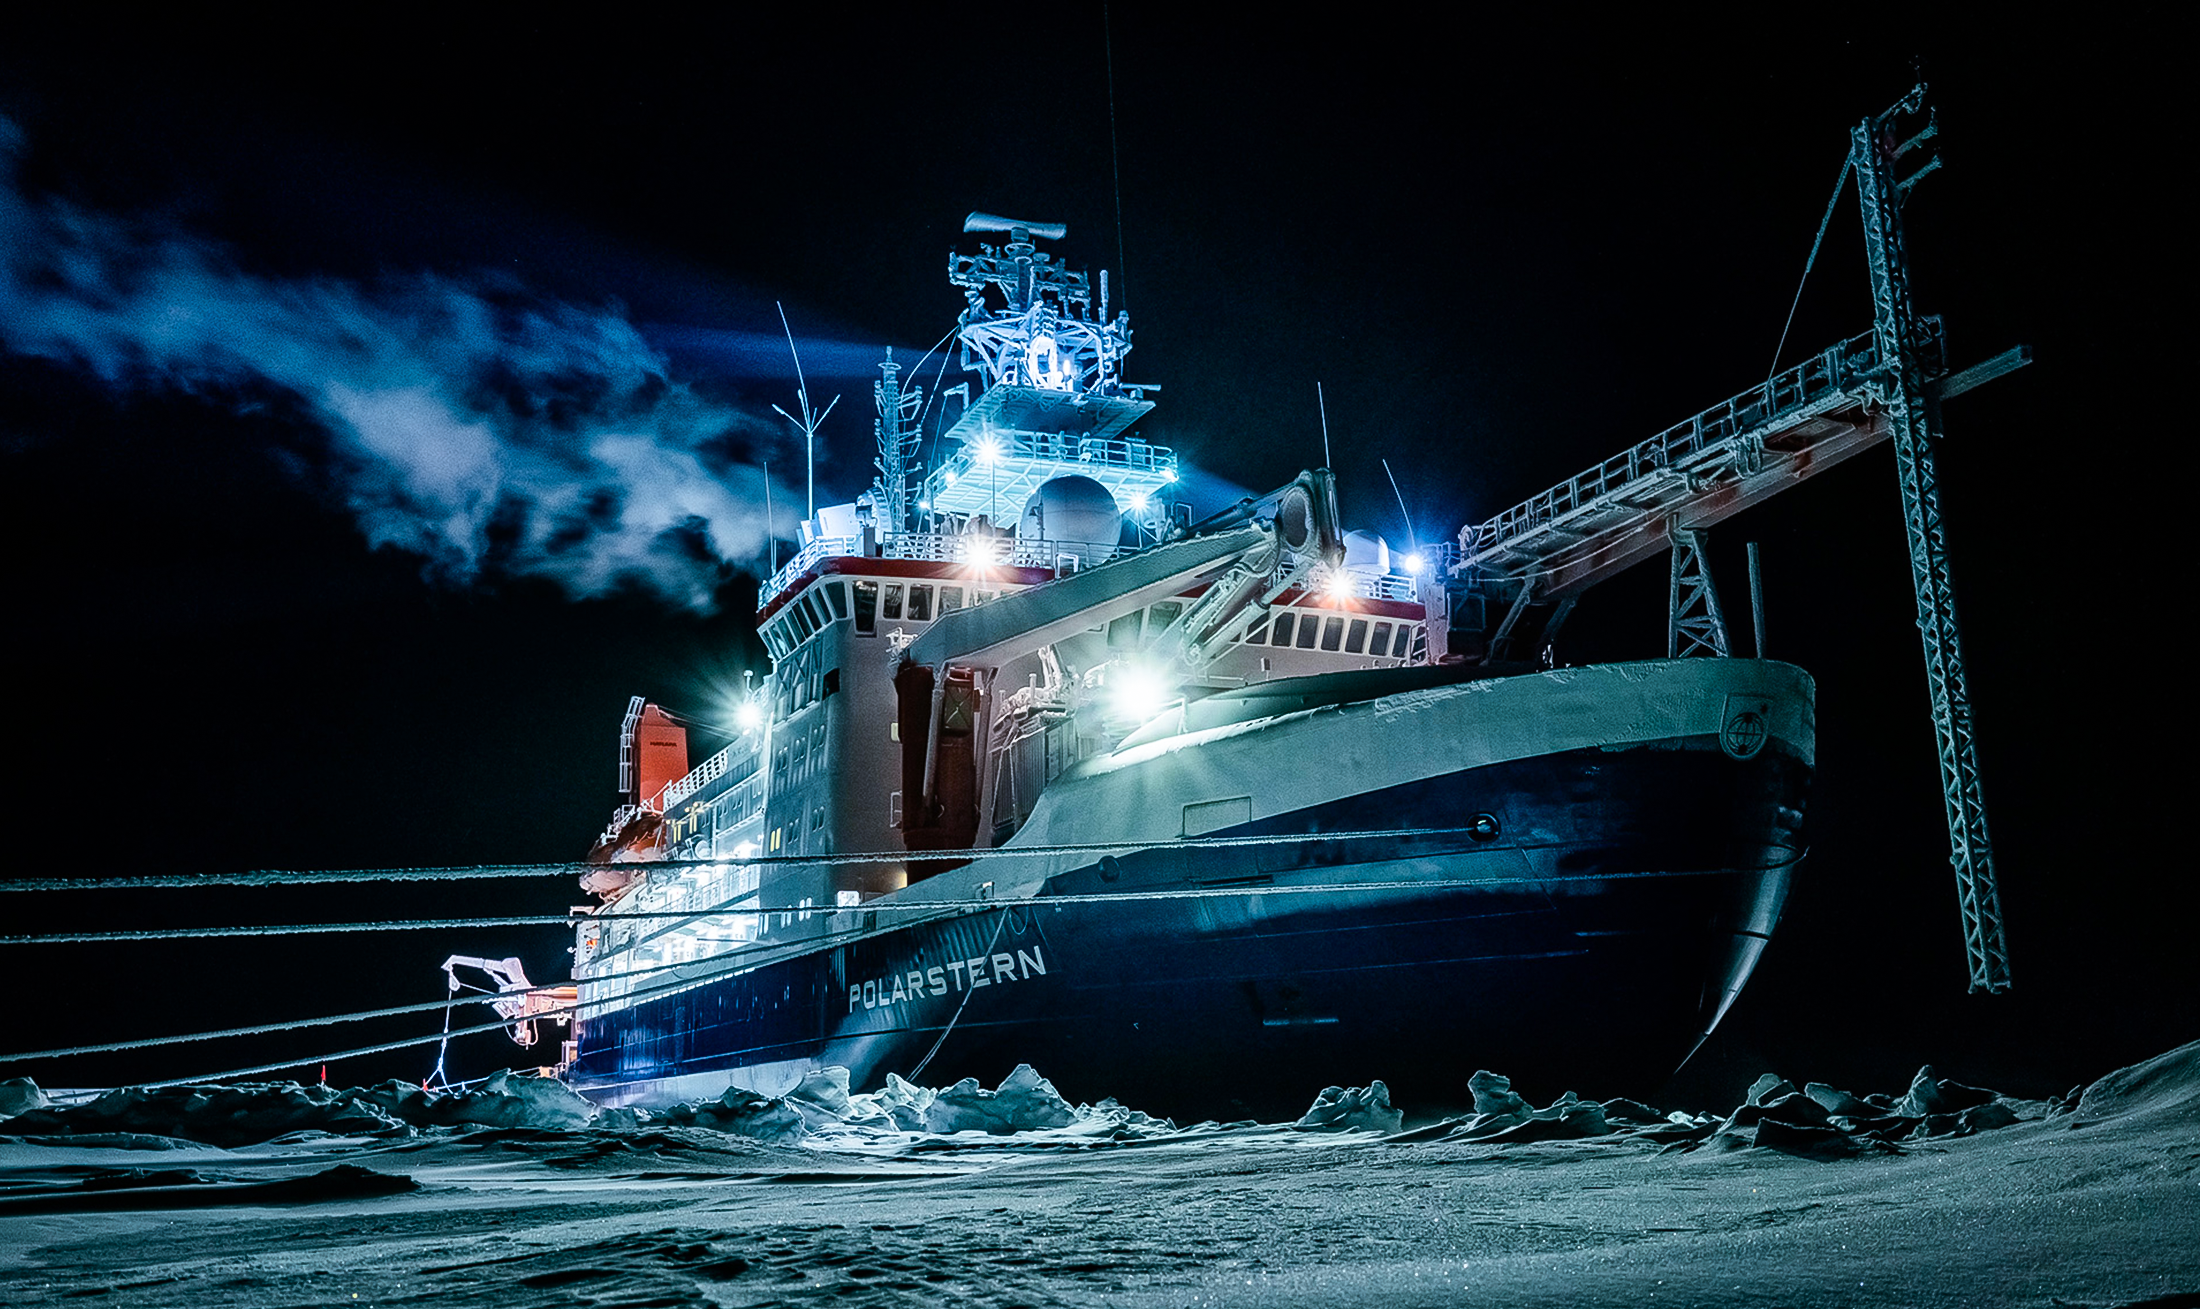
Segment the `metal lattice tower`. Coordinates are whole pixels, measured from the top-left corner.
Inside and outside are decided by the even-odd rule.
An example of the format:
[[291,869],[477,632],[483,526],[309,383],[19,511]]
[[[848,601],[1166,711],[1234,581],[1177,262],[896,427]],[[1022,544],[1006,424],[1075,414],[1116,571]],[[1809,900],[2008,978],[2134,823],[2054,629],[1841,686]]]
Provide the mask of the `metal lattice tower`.
[[1677,658],[1697,655],[1730,656],[1731,650],[1726,622],[1709,566],[1705,533],[1675,528],[1672,535],[1667,658]]
[[1934,452],[1939,437],[1936,407],[1928,403],[1925,358],[1938,341],[1914,310],[1899,208],[1918,179],[1939,166],[1935,156],[1898,181],[1896,164],[1938,131],[1932,120],[1907,141],[1896,143],[1895,126],[1922,108],[1926,89],[1920,84],[1900,104],[1852,129],[1851,164],[1857,171],[1874,308],[1874,338],[1883,365],[1881,406],[1895,448],[1921,636],[1972,989],[1999,992],[2011,986],[2009,963],[1979,775],[1971,711],[1949,571]]
[[897,378],[901,367],[892,361],[891,351],[881,365],[882,379],[874,385],[874,401],[878,416],[875,426],[878,454],[875,464],[879,474],[874,491],[879,532],[885,537],[909,530],[911,480],[919,435],[915,423],[924,396],[920,387],[902,387]]

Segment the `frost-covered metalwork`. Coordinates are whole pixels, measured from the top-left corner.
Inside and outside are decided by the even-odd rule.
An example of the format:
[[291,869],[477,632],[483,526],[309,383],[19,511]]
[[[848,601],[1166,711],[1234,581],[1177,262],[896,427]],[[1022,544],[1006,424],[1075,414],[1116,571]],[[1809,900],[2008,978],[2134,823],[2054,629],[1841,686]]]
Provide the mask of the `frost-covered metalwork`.
[[2010,986],[2009,961],[1979,775],[1971,709],[1949,569],[1934,450],[1939,438],[1936,408],[1926,400],[1939,335],[1923,324],[1913,305],[1900,208],[1917,181],[1940,165],[1936,155],[1898,179],[1896,164],[1938,132],[1934,118],[1906,141],[1896,141],[1896,126],[1922,109],[1926,89],[1921,84],[1892,109],[1853,128],[1851,162],[1857,174],[1874,306],[1874,344],[1885,366],[1879,377],[1881,413],[1894,443],[1915,594],[1972,990],[2001,991]]

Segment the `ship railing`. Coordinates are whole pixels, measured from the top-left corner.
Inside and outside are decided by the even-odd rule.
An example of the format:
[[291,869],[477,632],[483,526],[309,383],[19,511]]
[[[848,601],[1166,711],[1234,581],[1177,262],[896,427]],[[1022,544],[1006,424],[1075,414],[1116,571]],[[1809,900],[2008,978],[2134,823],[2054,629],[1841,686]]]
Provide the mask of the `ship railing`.
[[667,813],[710,783],[739,767],[744,776],[755,771],[761,758],[759,748],[753,740],[745,738],[729,745],[682,777],[668,784],[657,799],[649,802],[649,807],[660,814]]
[[1804,408],[1853,391],[1879,370],[1872,334],[1868,332],[1831,347],[1760,384],[1690,418],[1461,533],[1467,557],[1482,556],[1513,539],[1544,528],[1622,492],[1633,484],[1647,484],[1687,476],[1708,452],[1725,453],[1719,448]]
[[1175,482],[1179,463],[1173,449],[1133,438],[1076,436],[1067,434],[995,430],[994,437],[1000,444],[987,454],[971,443],[957,450],[945,466],[956,470],[958,476],[985,458],[1018,457],[1072,464],[1082,464],[1151,472],[1165,482]]
[[[1045,568],[1059,572],[1096,567],[1155,548],[1159,540],[1130,545],[1024,538],[978,532],[966,533],[901,532],[876,541],[876,557],[901,560],[958,563],[980,566],[1013,566]],[[827,557],[863,557],[864,539],[850,536],[817,538],[806,545],[760,590],[760,608],[773,603]],[[1405,574],[1350,572],[1353,593],[1361,597],[1409,601],[1415,598],[1415,579]],[[1447,544],[1423,548],[1435,556],[1430,565],[1442,569],[1456,558],[1457,547]]]

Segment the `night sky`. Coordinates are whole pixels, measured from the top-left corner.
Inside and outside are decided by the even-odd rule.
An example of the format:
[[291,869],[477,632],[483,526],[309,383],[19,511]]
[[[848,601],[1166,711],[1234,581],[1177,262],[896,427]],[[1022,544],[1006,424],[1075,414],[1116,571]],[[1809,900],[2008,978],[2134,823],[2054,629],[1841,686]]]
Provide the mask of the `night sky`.
[[[873,19],[388,19],[378,29],[29,27],[0,48],[0,543],[15,671],[6,678],[12,876],[556,861],[580,856],[615,805],[615,730],[632,693],[708,719],[763,653],[751,631],[767,461],[786,538],[802,452],[769,405],[794,403],[774,302],[802,338],[814,400],[842,395],[819,449],[820,503],[843,501],[869,481],[872,364],[922,355],[961,308],[942,266],[970,209],[1068,223],[1067,260],[1109,270],[1137,334],[1128,376],[1162,388],[1142,434],[1177,449],[1209,495],[1274,487],[1323,458],[1314,384],[1323,384],[1347,524],[1406,538],[1381,460],[1396,469],[1419,538],[1445,537],[1763,378],[1854,122],[1930,80],[1945,162],[1905,211],[1920,309],[1944,315],[1958,366],[2028,342],[2039,363],[1949,404],[1940,468],[2017,990],[1968,997],[1891,454],[1884,446],[1719,528],[1713,550],[1731,608],[1743,613],[1742,542],[1762,542],[1770,652],[1818,678],[1821,739],[1812,854],[1756,981],[1677,1089],[1710,1102],[1763,1071],[1888,1088],[1920,1064],[2013,1092],[2051,1092],[2199,1035],[2178,898],[2186,672],[2173,641],[2185,562],[2150,524],[2178,511],[2171,432],[2189,262],[2170,240],[2181,121],[2147,29],[1889,35],[1796,27],[1750,44],[1708,34],[1262,24],[1223,31],[1120,8],[1112,16],[1120,230],[1100,11],[909,10]],[[10,946],[11,1051],[435,999],[445,953],[520,954],[540,981],[564,976],[561,929],[120,947]],[[558,912],[584,898],[567,878],[513,883],[5,898],[6,931]],[[432,1014],[398,1022],[25,1070],[57,1086],[196,1072],[432,1031]],[[1564,662],[1662,654],[1663,562],[1590,592],[1557,648]],[[1853,185],[1803,295],[1783,364],[1870,326]],[[433,1049],[338,1063],[332,1081],[423,1075]],[[454,1054],[454,1076],[486,1073],[510,1048],[477,1039]]]

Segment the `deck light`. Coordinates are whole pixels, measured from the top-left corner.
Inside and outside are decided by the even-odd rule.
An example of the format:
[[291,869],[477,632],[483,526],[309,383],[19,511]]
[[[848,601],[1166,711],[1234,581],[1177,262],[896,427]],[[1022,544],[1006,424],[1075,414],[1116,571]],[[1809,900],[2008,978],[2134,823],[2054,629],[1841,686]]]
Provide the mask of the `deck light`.
[[1111,667],[1108,676],[1108,690],[1112,715],[1120,720],[1132,723],[1144,723],[1166,708],[1176,697],[1176,688],[1163,674],[1143,662],[1131,661]]

